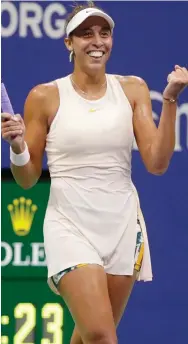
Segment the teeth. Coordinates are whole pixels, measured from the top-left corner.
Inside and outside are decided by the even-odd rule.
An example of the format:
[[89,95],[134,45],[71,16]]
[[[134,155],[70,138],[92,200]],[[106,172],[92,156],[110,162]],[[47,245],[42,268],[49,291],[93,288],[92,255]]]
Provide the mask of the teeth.
[[101,51],[92,51],[88,53],[90,55],[88,56],[95,57],[102,57],[103,56],[103,52]]

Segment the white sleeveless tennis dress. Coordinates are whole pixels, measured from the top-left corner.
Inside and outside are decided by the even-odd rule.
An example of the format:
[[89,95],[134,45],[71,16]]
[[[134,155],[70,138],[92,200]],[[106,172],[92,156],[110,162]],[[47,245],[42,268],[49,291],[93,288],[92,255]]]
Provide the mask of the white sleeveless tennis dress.
[[131,154],[134,137],[132,119],[132,109],[128,100],[125,95],[119,82],[115,76],[107,74],[107,91],[101,99],[93,101],[82,98],[74,89],[69,76],[56,80],[59,89],[60,105],[47,137],[46,144],[46,149],[49,169],[51,177],[51,186],[49,200],[44,221],[44,240],[48,271],[48,282],[51,288],[56,292],[50,277],[63,270],[79,264],[90,263],[102,265],[107,273],[121,275],[132,275],[134,268],[134,259],[137,230],[137,216],[139,216],[144,238],[144,255],[139,280],[152,280],[152,273],[149,248],[144,220],[142,216],[136,191],[131,181]]

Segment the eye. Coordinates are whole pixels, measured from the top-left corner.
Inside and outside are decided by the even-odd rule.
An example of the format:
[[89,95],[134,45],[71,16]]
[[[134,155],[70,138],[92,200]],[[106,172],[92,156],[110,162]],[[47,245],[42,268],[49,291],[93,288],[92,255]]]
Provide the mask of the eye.
[[108,30],[105,30],[101,31],[101,37],[106,38],[108,38],[111,34],[112,33]]
[[92,32],[90,31],[84,31],[83,33],[83,37],[86,38],[92,37]]

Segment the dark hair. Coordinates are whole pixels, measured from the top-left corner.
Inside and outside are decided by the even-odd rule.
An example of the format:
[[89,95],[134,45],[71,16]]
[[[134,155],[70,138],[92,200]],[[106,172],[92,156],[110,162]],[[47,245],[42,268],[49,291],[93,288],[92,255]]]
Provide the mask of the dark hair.
[[73,7],[73,9],[71,13],[69,13],[66,19],[65,26],[65,31],[66,29],[68,24],[75,15],[81,11],[88,8],[94,8],[102,10],[101,9],[101,8],[95,5],[93,1],[87,1],[87,3],[85,4],[79,4],[75,2],[71,7]]

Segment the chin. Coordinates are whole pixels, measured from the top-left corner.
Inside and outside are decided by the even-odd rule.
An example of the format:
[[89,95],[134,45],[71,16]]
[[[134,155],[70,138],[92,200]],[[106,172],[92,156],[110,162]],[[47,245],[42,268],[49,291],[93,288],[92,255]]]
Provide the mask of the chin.
[[93,74],[98,72],[101,71],[105,70],[106,64],[104,61],[96,61],[93,63],[94,62],[90,63],[87,63],[84,68],[84,70],[85,68],[88,72]]
[[104,72],[105,70],[105,65],[99,65],[97,66],[88,66],[86,70],[87,70],[87,74],[88,74],[92,76],[96,76],[95,75],[101,72]]

